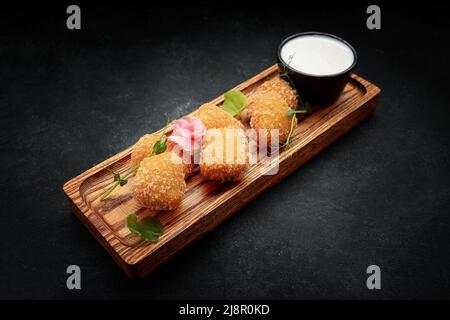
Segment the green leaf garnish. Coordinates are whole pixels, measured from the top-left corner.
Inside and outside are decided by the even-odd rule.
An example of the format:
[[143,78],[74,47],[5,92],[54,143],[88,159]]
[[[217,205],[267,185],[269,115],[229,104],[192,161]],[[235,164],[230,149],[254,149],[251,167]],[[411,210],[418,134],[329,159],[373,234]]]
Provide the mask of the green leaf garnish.
[[[122,176],[118,173],[114,172],[107,168],[106,170],[112,174],[113,174],[113,178],[114,184],[105,191],[100,197],[100,202],[106,199],[118,186],[122,186],[127,185],[128,181],[127,177],[137,170],[141,164],[138,164],[125,172]],[[168,139],[165,134],[171,122],[169,118],[159,138],[155,143],[152,148],[151,152],[149,153],[148,157],[155,155],[165,152],[167,148],[167,143]]]
[[305,109],[298,109],[294,110],[290,108],[289,109],[287,113],[287,114],[289,117],[293,117],[296,114],[304,114],[310,112],[309,109],[303,108]]
[[166,132],[171,122],[172,121],[168,118],[167,122],[159,138],[154,144],[150,154],[148,155],[150,156],[159,154],[165,152],[167,148],[167,143],[168,139],[165,135]]
[[160,236],[164,233],[164,228],[161,223],[152,217],[148,216],[144,217],[138,221],[138,217],[134,214],[130,214],[126,217],[125,224],[130,231],[135,234],[139,236],[145,240],[153,243],[158,241]]
[[153,144],[153,149],[152,151],[154,155],[156,155],[165,152],[165,151],[167,147],[167,138],[166,138],[162,141],[161,139],[156,141],[154,145]]
[[288,117],[291,117],[291,121],[290,130],[287,138],[285,143],[282,146],[282,147],[289,148],[292,137],[293,131],[294,130],[295,118],[296,114],[304,114],[309,113],[311,109],[309,104],[308,103],[308,107],[302,107],[304,108],[294,110],[290,108],[289,109],[287,113]]
[[245,107],[247,104],[247,98],[242,92],[234,90],[232,90],[224,94],[224,102],[221,107],[222,109],[223,110],[227,112],[233,116],[239,115]]

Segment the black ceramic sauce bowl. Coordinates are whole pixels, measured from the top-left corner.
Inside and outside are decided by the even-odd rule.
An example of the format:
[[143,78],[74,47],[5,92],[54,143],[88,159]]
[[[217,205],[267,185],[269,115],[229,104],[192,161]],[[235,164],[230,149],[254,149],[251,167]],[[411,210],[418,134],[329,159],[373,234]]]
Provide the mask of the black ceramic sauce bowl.
[[[350,76],[357,63],[358,57],[355,49],[346,41],[334,35],[318,32],[305,32],[292,35],[282,41],[279,45],[277,55],[280,68],[286,68],[288,72],[289,76],[296,88],[303,101],[307,102],[313,105],[325,105],[334,101],[339,97],[350,78]],[[295,69],[282,59],[281,52],[284,45],[289,41],[295,38],[305,36],[316,36],[329,37],[339,41],[348,47],[352,51],[354,58],[353,62],[350,67],[338,73],[323,75],[315,75],[306,73]]]

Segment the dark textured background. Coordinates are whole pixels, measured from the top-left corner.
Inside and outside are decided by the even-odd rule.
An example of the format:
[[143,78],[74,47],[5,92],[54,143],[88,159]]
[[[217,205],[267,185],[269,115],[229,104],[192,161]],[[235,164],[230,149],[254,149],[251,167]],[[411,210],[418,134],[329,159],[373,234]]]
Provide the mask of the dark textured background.
[[[65,26],[67,2],[51,7],[42,5],[1,8],[0,33],[1,179],[0,298],[319,298],[450,298],[450,183],[450,143],[448,74],[449,70],[448,7],[428,4],[420,6],[410,3],[398,8],[382,4],[382,31],[368,31],[365,26],[367,4],[306,5],[282,3],[239,7],[228,3],[213,9],[205,5],[181,7],[170,2],[161,7],[128,3],[89,5],[82,2],[82,31],[68,31]],[[140,282],[129,280],[72,213],[62,190],[64,182],[133,143],[144,133],[156,130],[164,125],[164,113],[181,116],[275,62],[275,51],[279,42],[288,35],[310,29],[341,35],[356,47],[360,57],[357,73],[383,88],[376,114],[192,246],[150,277]],[[367,291],[365,268],[376,263],[382,268],[382,291]],[[82,291],[66,290],[66,266],[77,263],[82,269]]]

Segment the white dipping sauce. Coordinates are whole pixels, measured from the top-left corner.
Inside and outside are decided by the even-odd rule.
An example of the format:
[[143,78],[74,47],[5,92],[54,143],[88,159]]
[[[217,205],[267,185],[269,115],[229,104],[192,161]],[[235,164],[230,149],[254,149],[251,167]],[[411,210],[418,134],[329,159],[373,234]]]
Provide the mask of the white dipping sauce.
[[352,50],[344,43],[334,38],[322,35],[304,35],[292,39],[285,43],[281,49],[280,55],[282,60],[292,68],[303,73],[320,76],[337,74],[346,70],[353,64],[355,58]]

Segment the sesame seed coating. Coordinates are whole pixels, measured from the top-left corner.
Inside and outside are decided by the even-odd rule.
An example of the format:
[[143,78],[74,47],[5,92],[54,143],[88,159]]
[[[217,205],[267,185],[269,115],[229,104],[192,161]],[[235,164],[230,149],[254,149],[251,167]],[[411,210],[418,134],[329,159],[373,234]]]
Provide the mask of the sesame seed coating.
[[286,103],[288,107],[295,110],[298,105],[298,97],[296,92],[287,81],[278,76],[276,76],[264,82],[253,92],[249,98],[249,102],[247,108],[247,112],[251,118],[251,114],[255,108],[258,108],[257,101],[254,100],[259,96],[262,96],[278,94]]
[[200,170],[203,177],[208,180],[229,181],[239,180],[249,167],[248,150],[248,145],[247,138],[243,129],[229,128],[218,128],[207,130],[203,143],[200,164]]
[[220,108],[210,103],[206,103],[201,106],[194,112],[193,116],[202,122],[206,129],[219,128],[227,128],[225,127],[234,128],[240,128],[244,129],[243,124],[228,113]]
[[152,152],[154,143],[159,139],[160,135],[160,134],[153,133],[151,134],[146,134],[140,138],[134,146],[133,149],[131,156],[131,165],[133,166],[137,165],[146,157]]
[[[261,141],[262,134],[260,134],[261,130],[267,135],[267,146],[271,146],[272,136],[270,130],[277,129],[279,137],[279,143],[281,144],[285,142],[288,136],[290,130],[292,118],[288,114],[289,107],[286,102],[282,99],[278,93],[269,91],[263,94],[254,97],[254,103],[255,107],[252,112],[250,123],[251,127],[258,133],[258,140]],[[295,117],[294,125],[298,124]]]
[[[134,145],[133,150],[131,156],[131,165],[134,166],[139,164],[144,158],[149,156],[153,151],[153,147],[156,142],[161,137],[161,133],[155,132],[156,133],[146,134],[140,138],[136,144]],[[166,152],[172,150],[174,145],[172,142],[168,141],[167,146]]]
[[133,196],[138,203],[145,207],[155,210],[172,210],[178,207],[186,189],[186,184],[184,179],[185,173],[185,168],[181,158],[176,155],[172,152],[167,152],[145,158],[141,163],[134,180]]

